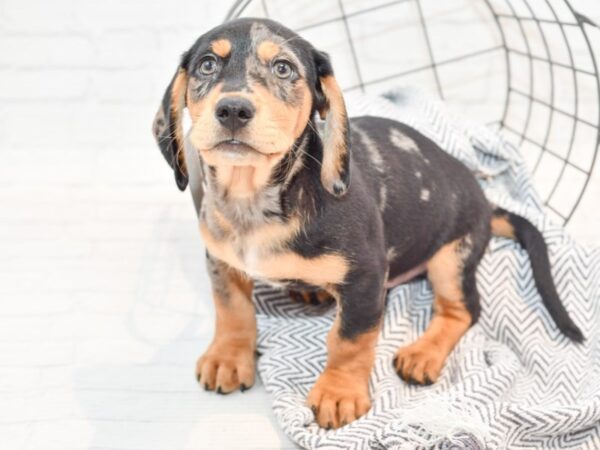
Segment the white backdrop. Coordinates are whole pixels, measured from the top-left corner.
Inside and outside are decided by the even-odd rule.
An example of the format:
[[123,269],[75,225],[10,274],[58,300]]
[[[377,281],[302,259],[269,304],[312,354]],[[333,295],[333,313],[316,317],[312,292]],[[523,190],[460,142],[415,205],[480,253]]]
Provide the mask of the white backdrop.
[[[271,418],[269,398],[260,387],[243,394],[220,397],[199,391],[193,378],[193,363],[212,336],[213,314],[203,259],[203,249],[197,232],[189,195],[179,193],[150,133],[154,113],[181,54],[203,32],[223,21],[229,1],[68,0],[0,0],[0,356],[0,447],[9,449],[142,448],[146,450],[180,448],[277,448],[290,445]],[[600,244],[600,163],[585,197],[568,229],[578,238]],[[600,3],[596,0],[572,1],[583,12],[600,23]]]

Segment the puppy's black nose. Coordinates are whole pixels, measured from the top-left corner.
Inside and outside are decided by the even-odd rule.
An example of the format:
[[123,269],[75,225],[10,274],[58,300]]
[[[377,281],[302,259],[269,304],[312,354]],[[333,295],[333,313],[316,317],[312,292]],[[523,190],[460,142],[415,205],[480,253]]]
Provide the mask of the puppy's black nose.
[[225,127],[233,131],[243,127],[251,120],[254,115],[255,110],[254,107],[250,101],[244,98],[238,97],[228,97],[219,101],[216,107],[215,114],[218,121]]

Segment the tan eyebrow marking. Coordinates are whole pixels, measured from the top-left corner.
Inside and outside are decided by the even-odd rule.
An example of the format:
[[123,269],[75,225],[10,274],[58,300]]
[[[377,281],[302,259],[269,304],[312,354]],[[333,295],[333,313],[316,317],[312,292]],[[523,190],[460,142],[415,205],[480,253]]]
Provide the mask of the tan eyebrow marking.
[[231,43],[228,39],[219,39],[211,43],[211,50],[218,56],[222,58],[226,58],[230,54],[231,48]]
[[257,49],[257,53],[259,58],[263,63],[267,63],[281,51],[280,46],[272,41],[267,40],[260,43]]

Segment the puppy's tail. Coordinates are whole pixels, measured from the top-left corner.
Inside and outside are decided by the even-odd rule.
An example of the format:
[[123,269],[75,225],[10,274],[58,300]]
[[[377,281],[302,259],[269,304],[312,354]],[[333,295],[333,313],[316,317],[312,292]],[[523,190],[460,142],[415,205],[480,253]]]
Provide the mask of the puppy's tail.
[[552,277],[546,244],[540,231],[530,222],[524,218],[497,207],[493,212],[491,223],[492,234],[516,240],[528,253],[533,274],[535,284],[550,315],[561,332],[575,342],[580,343],[584,341],[584,337],[581,331],[568,314],[558,295]]

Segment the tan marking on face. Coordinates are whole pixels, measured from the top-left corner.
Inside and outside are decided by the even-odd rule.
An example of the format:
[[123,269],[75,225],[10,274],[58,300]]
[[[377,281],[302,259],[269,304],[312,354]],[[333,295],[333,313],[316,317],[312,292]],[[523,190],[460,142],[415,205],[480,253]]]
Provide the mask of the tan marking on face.
[[[192,102],[188,93],[189,108],[193,123],[189,141],[198,149],[205,163],[216,168],[217,178],[220,184],[228,189],[228,193],[237,198],[244,198],[252,196],[255,192],[266,184],[271,170],[284,155],[280,153],[266,154],[256,151],[251,153],[246,157],[240,159],[232,158],[219,149],[212,149],[220,141],[214,135],[219,132],[220,125],[214,117],[214,111],[220,99],[232,94],[221,94],[222,85],[218,84],[203,98],[196,102]],[[238,94],[243,97],[248,94]]]
[[[244,127],[236,132],[235,138],[245,143],[259,152],[265,154],[279,153],[288,151],[307,125],[310,116],[311,102],[310,91],[304,80],[299,80],[295,88],[295,93],[297,106],[291,105],[279,99],[267,88],[259,84],[251,84],[252,93],[245,92],[221,93],[222,85],[216,85],[202,100],[193,103],[190,109],[193,124],[190,139],[197,149],[203,150],[211,148],[224,139],[230,137],[214,116],[215,105],[223,98],[233,96],[248,99],[254,106],[256,110],[253,119]],[[251,159],[257,155],[250,155]],[[244,163],[238,161],[239,166]]]
[[395,369],[406,380],[413,380],[421,384],[428,384],[436,381],[439,377],[449,354],[471,325],[471,316],[463,301],[448,300],[436,293],[434,304],[434,316],[424,334],[415,342],[398,350]]
[[460,240],[455,240],[441,247],[427,263],[426,265],[428,273],[428,277],[432,284],[435,292],[447,299],[459,302],[463,299],[462,286],[462,276],[463,262],[459,248]]
[[265,64],[269,63],[272,59],[280,53],[281,49],[279,45],[272,41],[267,40],[260,43],[257,49],[257,54],[262,63]]
[[[216,323],[213,341],[196,365],[196,375],[201,386],[211,390],[220,388],[223,393],[231,392],[240,388],[249,388],[254,384],[255,374],[256,322],[254,307],[251,299],[253,283],[242,274],[221,264],[221,269],[223,273],[223,282],[227,284],[223,290],[213,286],[213,296],[216,314]],[[228,298],[222,298],[221,292],[228,292]]]
[[327,101],[327,106],[319,111],[321,118],[325,120],[324,152],[323,156],[321,178],[324,185],[331,191],[334,182],[338,180],[342,169],[343,160],[346,155],[348,150],[345,143],[346,123],[346,108],[341,90],[336,80],[332,75],[321,78],[321,85]]
[[253,84],[251,88],[256,94],[253,98],[257,111],[251,133],[255,133],[259,135],[266,130],[275,127],[277,132],[271,134],[274,147],[281,151],[287,151],[300,136],[302,132],[306,127],[310,115],[311,105],[310,91],[304,80],[300,80],[295,88],[295,94],[298,98],[296,101],[299,106],[294,106],[287,103],[278,98],[266,87],[258,84]]
[[213,53],[222,58],[228,57],[231,51],[231,42],[227,39],[223,38],[212,42],[211,45],[211,49]]
[[217,103],[220,99],[222,88],[222,83],[218,83],[203,97],[196,101],[193,100],[190,89],[188,89],[187,96],[187,102],[192,122],[192,129],[190,135],[190,141],[199,149],[207,148],[201,144],[205,141],[198,139],[206,133],[212,134],[213,121],[216,122],[214,115],[215,108]]
[[[311,109],[311,94],[305,82],[300,80],[296,88],[297,106],[293,106],[279,99],[266,87],[256,84],[252,85],[253,93],[242,92],[230,93],[221,93],[221,86],[217,86],[204,98],[194,104],[190,109],[194,123],[190,135],[190,140],[200,151],[201,156],[208,165],[216,167],[218,183],[228,190],[228,194],[237,198],[249,198],[266,185],[274,168],[290,149],[303,132],[308,122]],[[236,138],[257,150],[243,155],[230,155],[213,147],[228,136],[224,135],[221,126],[214,117],[215,106],[223,97],[236,96],[246,98],[255,106],[256,112],[254,117],[248,125],[236,132]]]
[[[297,279],[316,286],[324,286],[343,283],[349,267],[347,260],[339,254],[330,253],[311,258],[307,258],[285,249],[285,241],[289,240],[297,231],[297,226],[280,224],[281,229],[277,231],[277,224],[270,224],[263,230],[254,231],[241,246],[237,247],[230,239],[217,239],[203,221],[200,226],[201,235],[209,252],[220,260],[252,277],[275,280]],[[282,240],[277,249],[273,250],[273,238]]]
[[351,422],[365,414],[371,406],[368,388],[368,382],[375,358],[375,348],[379,332],[379,327],[364,333],[351,340],[343,338],[340,334],[340,317],[338,308],[338,315],[334,324],[327,337],[328,358],[326,367],[309,393],[307,403],[312,407],[316,414],[316,419],[320,426],[328,428],[337,428]]
[[491,226],[492,234],[496,236],[507,237],[505,238],[516,239],[514,228],[509,221],[507,215],[501,216],[493,216],[491,220]]

